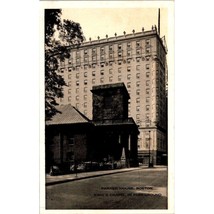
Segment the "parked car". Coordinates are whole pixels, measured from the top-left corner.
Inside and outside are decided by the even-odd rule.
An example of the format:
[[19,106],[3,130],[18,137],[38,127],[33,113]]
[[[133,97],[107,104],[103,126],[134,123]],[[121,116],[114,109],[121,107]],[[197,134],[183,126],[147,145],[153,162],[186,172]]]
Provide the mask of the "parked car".
[[82,164],[78,164],[77,167],[77,171],[85,171],[86,167],[84,163],[80,163]]
[[98,162],[94,162],[88,161],[90,162],[84,162],[85,166],[85,170],[88,171],[92,171],[101,169],[100,168],[99,163]]
[[58,175],[62,174],[62,171],[61,171],[59,166],[54,165],[50,167],[50,174],[51,176]]

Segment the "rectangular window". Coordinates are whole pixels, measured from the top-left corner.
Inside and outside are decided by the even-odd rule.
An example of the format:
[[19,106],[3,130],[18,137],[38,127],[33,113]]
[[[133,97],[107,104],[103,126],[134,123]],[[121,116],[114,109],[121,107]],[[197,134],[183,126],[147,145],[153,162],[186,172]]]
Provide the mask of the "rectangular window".
[[150,67],[150,65],[148,64],[146,64],[146,69],[149,69]]
[[146,82],[146,86],[149,86],[150,82],[148,79]]
[[147,113],[146,116],[146,120],[149,121],[149,113]]
[[87,100],[87,95],[84,95],[84,100]]
[[136,91],[136,95],[140,95],[140,89],[137,89]]
[[95,76],[95,73],[97,72],[93,71],[92,72],[92,76]]
[[148,38],[146,41],[146,45],[150,45],[150,40]]
[[84,92],[87,92],[87,87],[84,87]]
[[140,110],[140,106],[136,106],[136,111],[139,112]]
[[95,68],[96,66],[96,64],[92,64],[92,67]]
[[68,62],[68,64],[72,64],[72,59],[69,59]]
[[79,109],[79,103],[76,103],[76,108]]
[[92,84],[95,84],[95,79],[92,79]]
[[146,77],[149,77],[150,75],[150,73],[148,72],[146,72]]
[[111,53],[109,53],[109,58],[112,59],[113,59],[113,54]]
[[150,53],[150,48],[146,48],[146,53]]
[[140,87],[140,81],[137,81],[136,84],[137,87]]
[[71,89],[68,89],[68,94],[71,94]]
[[64,73],[64,69],[59,70],[62,72],[60,73]]
[[111,69],[109,69],[109,74],[112,74],[113,72],[113,70]]
[[104,67],[104,63],[101,63],[100,66],[103,67]]
[[122,61],[120,59],[118,62],[118,65],[121,65],[122,63]]
[[72,67],[69,67],[68,70],[70,73],[72,71]]
[[140,62],[140,58],[138,56],[136,60],[138,62]]
[[131,67],[129,65],[127,68],[127,72],[131,72]]
[[68,99],[68,101],[71,101],[71,96],[69,96]]
[[128,59],[127,62],[129,65],[131,61],[131,59]]
[[121,73],[121,69],[122,71],[121,67],[119,68],[118,69],[118,73]]
[[76,78],[79,78],[79,73],[76,73]]
[[140,103],[140,98],[136,98],[136,103]]
[[111,82],[113,81],[113,77],[111,75],[109,78],[110,83]]
[[76,86],[79,86],[79,81],[76,81]]
[[127,84],[127,88],[130,88],[131,86],[131,82],[128,82]]
[[87,85],[87,80],[84,80],[84,85]]
[[136,76],[137,79],[140,79],[140,73],[137,73]]
[[110,52],[111,51],[113,50],[113,46],[111,44],[109,47]]
[[118,44],[118,50],[122,50],[122,45],[120,44]]
[[146,97],[146,102],[149,103],[150,99],[149,97]]
[[77,95],[76,98],[76,100],[79,100],[79,95]]
[[148,87],[146,90],[146,94],[149,94],[149,90],[150,91]]
[[104,78],[101,78],[100,81],[100,83],[103,83],[104,82]]
[[68,79],[71,79],[71,74],[69,74],[68,77]]
[[137,120],[140,120],[140,114],[137,114],[136,117]]
[[92,56],[92,61],[96,61],[96,56]]
[[137,55],[140,55],[141,52],[140,49],[137,49],[136,52]]
[[92,54],[96,54],[96,48],[93,48],[92,50]]
[[118,52],[118,57],[122,57],[122,52]]
[[151,106],[147,105],[146,106],[146,111],[149,111],[149,107]]
[[127,44],[127,48],[130,48],[131,47],[131,43],[129,41]]
[[122,80],[122,76],[120,74],[118,77],[118,81],[121,81]]
[[88,61],[88,57],[86,57],[88,56],[84,57],[84,62],[87,62]]
[[88,53],[88,51],[86,50],[84,50],[84,55],[87,55]]
[[127,56],[131,56],[131,51],[127,51]]
[[87,77],[87,72],[84,72],[84,77]]
[[100,73],[100,75],[104,75],[104,70],[101,70]]
[[79,88],[76,88],[76,93],[79,93]]
[[87,102],[84,102],[84,107],[87,107]]
[[71,86],[71,81],[69,81],[68,84],[68,86]]
[[77,64],[81,63],[80,62],[80,58],[77,58],[76,61]]
[[101,47],[100,50],[102,54],[104,51],[104,47]]
[[139,48],[140,46],[140,41],[137,41],[136,43],[136,47]]
[[101,54],[101,58],[100,58],[102,62],[104,59],[105,59],[103,54],[102,56]]
[[132,79],[131,78],[131,74],[128,74],[127,77],[128,80]]

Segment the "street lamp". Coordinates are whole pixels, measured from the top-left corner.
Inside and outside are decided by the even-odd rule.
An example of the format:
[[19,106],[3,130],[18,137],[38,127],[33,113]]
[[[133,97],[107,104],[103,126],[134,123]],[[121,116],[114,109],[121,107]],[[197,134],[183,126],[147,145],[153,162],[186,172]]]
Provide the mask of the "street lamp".
[[153,160],[151,163],[151,157],[150,144],[150,138],[151,140],[150,133],[150,129],[149,132],[149,163],[148,167],[150,168],[153,167]]

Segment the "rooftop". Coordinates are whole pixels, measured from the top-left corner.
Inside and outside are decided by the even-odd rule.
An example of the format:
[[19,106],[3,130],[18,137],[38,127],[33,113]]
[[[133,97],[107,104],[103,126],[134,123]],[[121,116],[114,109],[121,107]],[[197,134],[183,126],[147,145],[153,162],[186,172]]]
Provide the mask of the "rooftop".
[[46,122],[46,125],[54,125],[71,124],[84,123],[88,123],[89,121],[89,119],[80,112],[74,107],[72,105],[68,104],[69,105],[60,106],[56,109],[61,113],[57,113],[56,116],[55,114],[51,120]]

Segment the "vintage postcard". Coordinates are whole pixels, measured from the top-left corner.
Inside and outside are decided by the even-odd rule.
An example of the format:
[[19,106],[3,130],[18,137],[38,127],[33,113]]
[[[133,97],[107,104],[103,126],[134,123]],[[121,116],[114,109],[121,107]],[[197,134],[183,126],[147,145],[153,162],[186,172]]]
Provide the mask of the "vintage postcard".
[[154,213],[174,213],[174,105],[174,1],[40,1],[40,7],[40,84],[41,95],[40,142],[40,213]]

